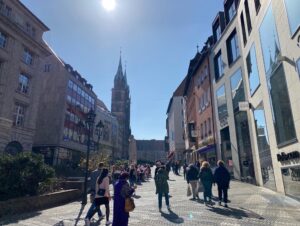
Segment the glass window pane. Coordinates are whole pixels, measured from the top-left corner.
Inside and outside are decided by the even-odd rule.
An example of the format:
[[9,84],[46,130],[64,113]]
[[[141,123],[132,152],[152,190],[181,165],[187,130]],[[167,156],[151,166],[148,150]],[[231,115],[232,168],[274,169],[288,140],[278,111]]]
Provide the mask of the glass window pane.
[[220,87],[217,91],[216,96],[217,94],[217,98],[218,112],[219,120],[221,120],[227,117],[228,115],[227,105],[226,98],[225,90],[225,86],[224,85]]
[[290,103],[288,91],[285,77],[285,73],[282,64],[281,64],[274,73],[273,73],[268,81],[268,85],[270,96],[271,108],[272,106],[273,119],[276,135],[277,140],[277,144],[282,144],[286,142],[290,141],[296,138],[296,136],[293,118]]
[[285,3],[288,16],[291,33],[293,34],[296,32],[300,25],[300,16],[299,12],[300,6],[300,1],[298,0],[285,0]]
[[248,75],[250,91],[250,94],[253,95],[260,83],[259,75],[258,70],[257,64],[256,53],[254,44],[253,44],[248,55],[246,60],[247,66]]
[[238,108],[239,104],[239,102],[245,101],[245,97],[244,88],[243,82],[241,69],[239,69],[239,70],[235,72],[235,74],[231,76],[231,85],[232,93],[233,109],[234,109]]
[[270,74],[274,68],[277,62],[277,57],[280,52],[280,48],[277,33],[274,19],[272,9],[272,7],[270,6],[260,27],[260,33],[261,45],[262,49],[265,68],[266,73],[270,76]]
[[297,64],[298,75],[300,76],[300,59],[298,59]]

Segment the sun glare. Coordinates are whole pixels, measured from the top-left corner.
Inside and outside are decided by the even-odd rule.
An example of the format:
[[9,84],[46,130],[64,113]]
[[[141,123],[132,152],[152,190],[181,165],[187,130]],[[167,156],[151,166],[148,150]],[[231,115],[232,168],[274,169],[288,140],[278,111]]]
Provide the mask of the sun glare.
[[115,0],[102,0],[102,6],[103,6],[105,10],[110,11],[114,10],[116,5],[116,4]]

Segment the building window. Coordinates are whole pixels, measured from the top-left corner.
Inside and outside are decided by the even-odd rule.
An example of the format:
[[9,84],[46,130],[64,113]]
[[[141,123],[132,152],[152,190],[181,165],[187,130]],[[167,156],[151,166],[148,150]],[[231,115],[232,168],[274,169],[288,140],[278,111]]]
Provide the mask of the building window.
[[254,0],[256,12],[258,13],[260,9],[261,5],[260,0]]
[[10,6],[5,6],[4,10],[4,14],[6,17],[10,17],[12,12],[12,8],[8,7]]
[[19,83],[18,88],[17,90],[22,93],[27,94],[28,94],[29,88],[29,80],[28,76],[24,75],[25,74],[20,74],[19,77]]
[[0,46],[1,48],[5,48],[7,40],[7,36],[1,32],[0,33]]
[[205,121],[204,124],[204,128],[205,132],[204,137],[207,137],[207,121]]
[[298,0],[285,0],[285,3],[288,16],[291,33],[292,34],[293,34],[299,29],[300,23],[300,14],[299,16],[300,1]]
[[23,61],[28,65],[32,65],[33,63],[33,55],[28,49],[24,49],[23,57]]
[[257,62],[256,56],[255,45],[253,44],[248,55],[246,59],[248,75],[249,84],[250,90],[250,94],[253,95],[260,83],[259,75],[258,71]]
[[254,114],[255,123],[256,127],[256,136],[259,154],[263,184],[264,186],[274,190],[276,189],[276,186],[274,182],[275,181],[270,149],[270,146],[268,134],[265,118],[264,109],[262,102],[253,112]]
[[268,86],[270,95],[270,99],[274,126],[276,135],[277,143],[279,145],[283,145],[292,141],[296,138],[293,116],[292,114],[289,96],[286,82],[284,69],[282,63],[271,75],[271,76],[267,78],[268,82]]
[[231,23],[230,22],[236,14],[236,9],[235,0],[230,0],[232,1],[227,1],[226,5],[225,6],[225,15],[227,24]]
[[222,34],[221,26],[220,25],[218,21],[213,27],[213,31],[215,42],[215,43],[218,42],[218,41],[220,38]]
[[244,5],[245,9],[246,19],[248,31],[248,34],[249,36],[252,30],[251,20],[250,15],[249,9],[248,0],[245,0]]
[[202,123],[201,125],[201,139],[205,138],[204,137],[204,128]]
[[265,70],[269,77],[270,75],[276,66],[278,59],[278,57],[277,57],[280,53],[280,48],[277,33],[274,19],[272,11],[272,7],[270,6],[260,27],[260,32],[261,46],[263,55]]
[[222,85],[217,91],[216,93],[217,99],[218,114],[219,118],[220,121],[225,118],[227,118],[228,114],[226,98],[225,89],[225,85]]
[[247,42],[247,37],[246,32],[245,25],[243,11],[240,16],[240,20],[242,29],[243,41],[245,46]]
[[51,64],[45,64],[44,72],[50,72],[50,70]]
[[229,37],[226,42],[229,65],[233,63],[239,56],[240,55],[239,50],[238,40],[236,32],[236,30],[234,30]]
[[299,78],[300,76],[300,57],[297,61],[297,67]]
[[234,110],[238,109],[239,105],[239,102],[245,101],[244,84],[243,86],[242,72],[240,68],[239,70],[234,73],[231,77],[231,86],[232,96],[233,108]]
[[16,102],[15,106],[13,118],[13,124],[14,126],[18,126],[22,127],[24,126],[24,122],[26,107],[24,105],[17,103]]
[[214,58],[215,75],[215,79],[216,81],[221,77],[223,76],[224,71],[222,58],[221,49]]

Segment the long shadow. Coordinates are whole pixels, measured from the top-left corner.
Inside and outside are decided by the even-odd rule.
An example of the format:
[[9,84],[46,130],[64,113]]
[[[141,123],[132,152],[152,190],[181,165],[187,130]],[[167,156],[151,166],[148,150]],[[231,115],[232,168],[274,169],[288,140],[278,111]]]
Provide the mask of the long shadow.
[[171,210],[169,210],[169,213],[161,212],[161,216],[163,217],[167,220],[171,222],[176,224],[180,224],[184,223],[184,219],[180,217],[174,212]]
[[8,215],[2,218],[0,218],[0,225],[10,224],[13,223],[17,223],[22,220],[24,220],[38,216],[42,213],[38,211],[34,211],[36,212],[27,213],[16,215]]
[[76,219],[74,226],[78,226],[77,225],[80,220],[82,214],[85,207],[84,203],[83,205],[82,203],[81,208]]
[[210,207],[212,208],[208,209],[210,211],[227,217],[231,217],[236,219],[251,218],[262,220],[264,220],[264,218],[260,215],[252,211],[244,209],[245,208],[235,208],[231,207],[225,208],[214,208]]

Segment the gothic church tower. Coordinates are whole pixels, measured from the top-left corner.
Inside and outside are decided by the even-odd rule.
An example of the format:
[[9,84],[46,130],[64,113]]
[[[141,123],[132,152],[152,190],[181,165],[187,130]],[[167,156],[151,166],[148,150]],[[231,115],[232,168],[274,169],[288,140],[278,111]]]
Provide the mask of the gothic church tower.
[[131,104],[130,96],[130,92],[129,87],[127,83],[127,79],[126,70],[123,74],[121,55],[120,57],[119,64],[117,72],[114,79],[114,86],[112,90],[111,113],[118,119],[119,125],[119,140],[121,149],[116,152],[113,157],[116,159],[128,159],[129,155],[129,139],[131,134],[130,123],[130,102]]

